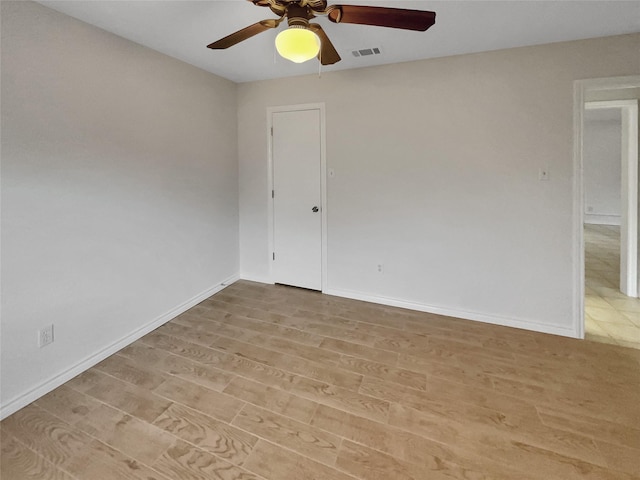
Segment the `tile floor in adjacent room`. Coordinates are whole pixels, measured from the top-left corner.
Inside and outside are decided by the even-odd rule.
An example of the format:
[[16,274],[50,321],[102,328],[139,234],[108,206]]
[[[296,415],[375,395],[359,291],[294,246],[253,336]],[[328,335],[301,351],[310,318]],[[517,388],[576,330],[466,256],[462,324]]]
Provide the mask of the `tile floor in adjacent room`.
[[585,337],[590,340],[640,349],[640,299],[628,297],[621,293],[619,289],[620,263],[620,227],[605,225],[585,225],[585,273],[586,277],[585,294]]

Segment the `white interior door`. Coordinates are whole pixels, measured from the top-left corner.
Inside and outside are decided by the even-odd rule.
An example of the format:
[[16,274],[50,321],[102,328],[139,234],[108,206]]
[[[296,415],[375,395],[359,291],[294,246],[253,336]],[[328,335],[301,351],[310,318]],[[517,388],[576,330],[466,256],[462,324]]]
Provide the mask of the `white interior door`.
[[321,147],[321,117],[319,109],[272,112],[273,203],[274,246],[272,274],[274,282],[289,285],[318,290],[322,290],[322,232]]

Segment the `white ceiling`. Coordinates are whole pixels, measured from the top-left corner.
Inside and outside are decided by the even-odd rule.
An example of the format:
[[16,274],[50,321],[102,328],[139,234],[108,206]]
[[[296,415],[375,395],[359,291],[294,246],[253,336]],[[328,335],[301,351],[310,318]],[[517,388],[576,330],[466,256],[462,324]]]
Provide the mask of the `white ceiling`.
[[[636,32],[640,32],[640,1],[576,1],[488,1],[478,0],[456,1],[394,0],[378,1],[345,0],[345,4],[360,4],[436,11],[436,25],[424,33],[377,27],[331,23],[325,16],[318,19],[342,57],[342,61],[333,66],[322,67],[322,72],[538,44]],[[248,25],[275,16],[268,8],[257,7],[245,0],[182,0],[166,1],[44,0],[39,3],[236,82],[293,76],[318,72],[318,62],[314,60],[303,64],[294,64],[275,55],[274,40],[278,31],[287,27],[285,22],[278,29],[270,30],[226,50],[209,50],[206,45]],[[381,55],[356,58],[351,54],[352,50],[379,46]]]

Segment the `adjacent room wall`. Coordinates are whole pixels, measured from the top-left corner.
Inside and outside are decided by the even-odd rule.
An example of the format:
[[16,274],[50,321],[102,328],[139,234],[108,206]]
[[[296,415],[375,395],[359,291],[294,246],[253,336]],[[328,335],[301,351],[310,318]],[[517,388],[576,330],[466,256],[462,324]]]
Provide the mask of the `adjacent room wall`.
[[[220,289],[221,282],[238,277],[238,194],[235,84],[34,3],[2,1],[2,12],[2,238],[2,291],[1,396],[3,417],[196,302]],[[37,330],[49,324],[55,324],[54,343],[38,349]]]
[[[266,107],[325,101],[327,125],[327,167],[335,171],[335,177],[328,179],[328,292],[564,335],[578,335],[572,294],[574,289],[572,237],[573,167],[573,80],[628,75],[640,73],[640,35],[634,34],[436,59],[326,74],[241,84],[238,91],[240,186],[240,259],[241,277],[269,282],[267,150]],[[540,168],[550,171],[549,181],[539,181]],[[383,263],[383,274],[375,267]]]
[[585,114],[583,138],[583,153],[584,169],[583,173],[585,197],[585,223],[599,224],[620,225],[621,197],[621,151],[622,125],[620,109],[602,109],[586,110]]

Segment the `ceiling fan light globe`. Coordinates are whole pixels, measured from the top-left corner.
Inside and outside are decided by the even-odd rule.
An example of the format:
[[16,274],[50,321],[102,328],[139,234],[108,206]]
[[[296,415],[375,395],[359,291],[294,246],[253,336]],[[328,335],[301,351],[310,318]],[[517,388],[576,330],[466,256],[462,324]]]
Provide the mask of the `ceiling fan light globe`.
[[284,58],[296,63],[302,63],[314,58],[318,55],[321,45],[320,39],[313,31],[301,26],[291,26],[291,27],[279,33],[276,38],[275,43],[278,53]]

